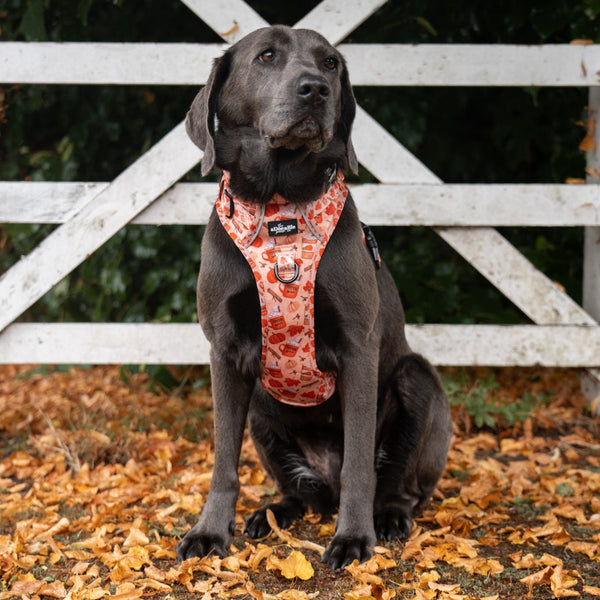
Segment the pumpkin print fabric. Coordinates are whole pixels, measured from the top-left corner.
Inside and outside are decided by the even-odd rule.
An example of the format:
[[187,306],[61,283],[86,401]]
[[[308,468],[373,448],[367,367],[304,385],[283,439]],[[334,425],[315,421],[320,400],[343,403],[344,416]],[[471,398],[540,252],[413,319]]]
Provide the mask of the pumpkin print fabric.
[[260,301],[262,334],[262,383],[265,390],[279,401],[296,406],[313,406],[327,400],[335,390],[336,372],[321,372],[316,363],[314,321],[314,292],[317,269],[326,246],[339,220],[348,192],[341,172],[322,197],[310,203],[293,204],[277,194],[266,204],[247,202],[234,197],[228,190],[230,176],[224,172],[216,207],[217,213],[223,226],[251,267],[256,281]]

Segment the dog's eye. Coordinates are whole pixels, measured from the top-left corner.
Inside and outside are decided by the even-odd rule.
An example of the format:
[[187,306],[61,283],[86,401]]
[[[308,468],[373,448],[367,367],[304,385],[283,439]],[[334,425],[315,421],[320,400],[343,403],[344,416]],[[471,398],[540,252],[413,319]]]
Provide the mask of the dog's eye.
[[259,55],[258,60],[264,63],[270,63],[274,61],[275,57],[275,51],[271,49],[267,49]]
[[339,62],[338,60],[335,56],[331,56],[327,58],[326,58],[324,62],[324,65],[327,70],[334,71],[337,67]]

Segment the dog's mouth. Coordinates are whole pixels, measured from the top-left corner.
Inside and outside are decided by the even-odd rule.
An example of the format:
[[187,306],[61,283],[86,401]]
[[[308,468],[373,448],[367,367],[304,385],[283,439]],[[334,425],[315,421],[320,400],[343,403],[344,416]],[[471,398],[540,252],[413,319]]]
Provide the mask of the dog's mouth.
[[293,124],[293,125],[286,130],[265,136],[266,141],[271,148],[283,148],[293,150],[306,146],[309,151],[314,152],[320,152],[331,139],[331,135],[328,135],[322,126],[314,116],[310,115]]

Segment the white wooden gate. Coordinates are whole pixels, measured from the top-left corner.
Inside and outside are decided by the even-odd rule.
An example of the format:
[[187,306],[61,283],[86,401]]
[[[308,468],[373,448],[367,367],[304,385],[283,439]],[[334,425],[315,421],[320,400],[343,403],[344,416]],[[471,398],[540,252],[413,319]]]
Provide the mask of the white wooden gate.
[[[381,182],[376,185],[357,185],[352,188],[363,220],[373,225],[429,225],[531,319],[535,325],[410,325],[407,330],[411,344],[438,365],[555,366],[587,367],[588,395],[600,393],[600,199],[597,185],[446,185],[359,106],[352,136],[359,160]],[[14,323],[21,314],[126,224],[205,224],[217,191],[215,184],[175,184],[201,159],[201,153],[187,138],[182,122],[111,183],[66,183],[0,182],[0,222],[61,223],[52,234],[0,278],[0,363],[207,363],[208,346],[197,324]],[[584,86],[590,88],[590,111],[598,116],[600,109],[600,45],[458,45],[340,44],[355,86]],[[204,85],[213,60],[228,44],[32,43],[0,43],[0,82],[27,84],[121,84]],[[509,226],[585,226],[584,283],[584,308],[580,307],[492,227]],[[387,0],[324,0],[295,26],[316,29],[336,45]],[[181,0],[228,43],[267,23],[242,0]],[[600,132],[597,128],[595,150],[588,153],[588,165],[600,170]],[[600,182],[590,174],[588,184]]]

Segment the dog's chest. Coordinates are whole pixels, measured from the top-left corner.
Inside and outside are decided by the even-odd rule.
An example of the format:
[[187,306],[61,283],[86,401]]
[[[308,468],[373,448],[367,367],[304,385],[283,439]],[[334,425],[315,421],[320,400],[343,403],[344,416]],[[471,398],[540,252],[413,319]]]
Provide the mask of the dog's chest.
[[225,173],[216,207],[221,223],[252,269],[260,301],[262,349],[261,358],[261,378],[263,386],[273,397],[288,404],[303,406],[316,405],[328,399],[334,393],[336,373],[329,371],[324,373],[318,368],[315,354],[314,295],[316,274],[323,253],[340,217],[348,193],[341,174],[319,200],[303,205],[292,204],[277,195],[265,205],[239,200],[228,191],[228,179]]

